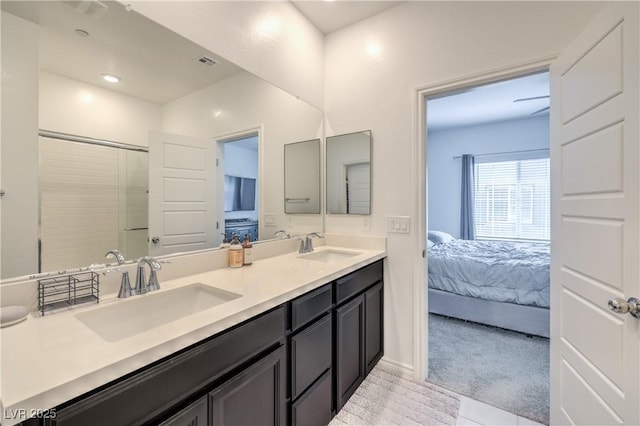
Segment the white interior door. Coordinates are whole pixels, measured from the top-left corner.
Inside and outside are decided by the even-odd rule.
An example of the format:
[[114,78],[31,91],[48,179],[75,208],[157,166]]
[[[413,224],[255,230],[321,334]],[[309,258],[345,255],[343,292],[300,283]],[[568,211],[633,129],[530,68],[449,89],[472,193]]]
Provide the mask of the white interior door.
[[346,166],[347,198],[348,209],[347,213],[356,214],[370,214],[370,163],[366,162],[364,163],[350,164]]
[[640,319],[611,312],[606,304],[610,298],[640,297],[639,255],[638,136],[639,117],[638,56],[638,2],[611,2],[551,66],[552,243],[551,296],[551,424],[609,425],[618,424],[639,425],[640,421],[639,407],[640,365]]
[[215,206],[216,202],[215,191],[216,152],[214,142],[208,140],[151,131],[149,142],[149,254],[153,256],[209,248],[216,246],[216,224],[217,220]]

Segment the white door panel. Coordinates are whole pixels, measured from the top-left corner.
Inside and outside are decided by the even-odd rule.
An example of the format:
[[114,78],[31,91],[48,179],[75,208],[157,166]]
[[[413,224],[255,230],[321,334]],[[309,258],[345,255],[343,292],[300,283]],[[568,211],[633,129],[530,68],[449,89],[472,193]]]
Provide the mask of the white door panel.
[[[562,191],[564,195],[572,195],[602,193],[623,192],[623,144],[624,140],[623,127],[622,123],[618,123],[581,139],[573,143],[567,144],[562,147],[562,182],[563,186]],[[603,175],[591,172],[601,167],[614,172]]]
[[607,308],[609,298],[640,296],[639,249],[639,213],[638,88],[638,3],[610,3],[551,66],[552,248],[551,285],[551,424],[640,424],[640,362],[640,320],[628,315],[615,314]]
[[[215,144],[208,140],[156,132],[152,132],[150,136],[149,155],[150,172],[149,177],[149,234],[150,238],[149,251],[150,255],[159,255],[210,248],[216,245],[216,236],[215,183]],[[153,243],[153,237],[158,237],[159,243]]]
[[563,74],[562,96],[567,101],[562,104],[563,123],[567,123],[589,110],[600,105],[618,94],[622,93],[622,28],[619,24],[601,39],[591,45],[587,44],[588,49],[582,57]]

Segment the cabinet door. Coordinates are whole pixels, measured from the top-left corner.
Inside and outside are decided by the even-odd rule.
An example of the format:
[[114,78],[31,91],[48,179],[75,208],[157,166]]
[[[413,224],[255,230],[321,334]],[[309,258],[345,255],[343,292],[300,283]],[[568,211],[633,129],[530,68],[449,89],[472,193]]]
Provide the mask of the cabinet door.
[[292,404],[291,411],[291,422],[292,426],[324,426],[328,425],[332,417],[331,386],[331,369],[324,373],[319,380],[296,401]]
[[365,373],[364,340],[364,321],[365,317],[364,302],[364,295],[362,294],[346,304],[336,309],[336,387],[337,391],[336,402],[338,410],[342,407],[364,379]]
[[286,422],[286,355],[284,346],[282,346],[253,365],[235,376],[210,393],[210,425],[214,426],[223,425],[279,425],[284,426]]
[[198,400],[170,418],[160,424],[160,426],[207,426],[207,406],[208,402],[206,397],[203,397]]
[[332,359],[331,324],[331,315],[327,315],[295,335],[291,337],[290,343],[291,353],[290,359],[291,367],[291,397],[293,401],[300,395],[327,370],[331,368]]
[[365,349],[366,371],[367,375],[371,371],[376,364],[383,355],[383,313],[384,309],[383,304],[383,285],[380,283],[367,291],[365,294]]

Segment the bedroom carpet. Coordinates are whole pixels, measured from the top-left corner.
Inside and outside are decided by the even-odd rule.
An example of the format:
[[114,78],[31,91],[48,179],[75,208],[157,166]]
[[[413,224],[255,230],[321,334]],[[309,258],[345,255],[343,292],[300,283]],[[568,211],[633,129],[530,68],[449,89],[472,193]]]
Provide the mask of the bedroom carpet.
[[394,371],[378,364],[371,372],[335,417],[330,422],[329,426],[360,425],[455,425],[460,405],[460,396],[429,383],[419,383],[397,375]]
[[540,423],[549,424],[549,339],[524,334],[433,314],[429,314],[429,382]]

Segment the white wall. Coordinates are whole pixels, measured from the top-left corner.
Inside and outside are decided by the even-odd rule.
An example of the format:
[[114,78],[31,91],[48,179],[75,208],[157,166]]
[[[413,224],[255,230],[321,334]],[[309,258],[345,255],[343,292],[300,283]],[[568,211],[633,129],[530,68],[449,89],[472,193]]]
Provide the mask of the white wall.
[[258,1],[128,1],[136,11],[277,86],[318,107],[323,107],[323,36],[290,2]]
[[285,197],[290,200],[285,200],[285,208],[288,213],[298,213],[317,214],[321,212],[321,162],[320,141],[316,139],[302,142],[288,144],[284,147],[285,151],[285,169],[284,173],[285,185]]
[[259,183],[261,190],[264,195],[259,204],[261,214],[272,214],[276,220],[276,225],[268,226],[261,216],[259,233],[266,238],[282,227],[291,232],[307,232],[320,230],[322,226],[322,215],[284,215],[284,144],[322,137],[322,111],[302,101],[247,72],[242,72],[211,86],[166,104],[163,110],[163,131],[197,137],[209,138],[213,140],[223,136],[258,128],[261,129],[260,151],[262,156]]
[[159,130],[161,126],[161,106],[151,102],[81,82],[44,71],[40,71],[40,128],[42,129],[143,146],[148,146],[148,130]]
[[428,220],[430,229],[444,231],[459,239],[460,221],[461,160],[452,158],[464,154],[488,154],[524,150],[549,149],[549,116],[545,115],[530,118],[463,127],[429,131],[427,137],[428,173]]
[[414,166],[416,161],[415,141],[417,137],[416,89],[423,87],[531,61],[559,53],[600,8],[601,4],[588,2],[407,2],[327,36],[325,40],[325,107],[327,135],[372,129],[372,214],[367,224],[362,217],[326,216],[325,232],[385,234],[387,215],[411,216],[411,234],[388,234],[388,260],[385,265],[385,358],[400,365],[414,367],[414,322],[422,313],[414,312],[414,282],[422,272],[418,259],[421,239],[415,231],[419,202],[417,191],[419,175]]
[[1,53],[2,57],[1,100],[2,119],[1,134],[1,163],[0,188],[7,193],[1,198],[1,238],[0,277],[4,278],[28,274],[37,271],[38,233],[38,26],[2,11],[1,18]]

